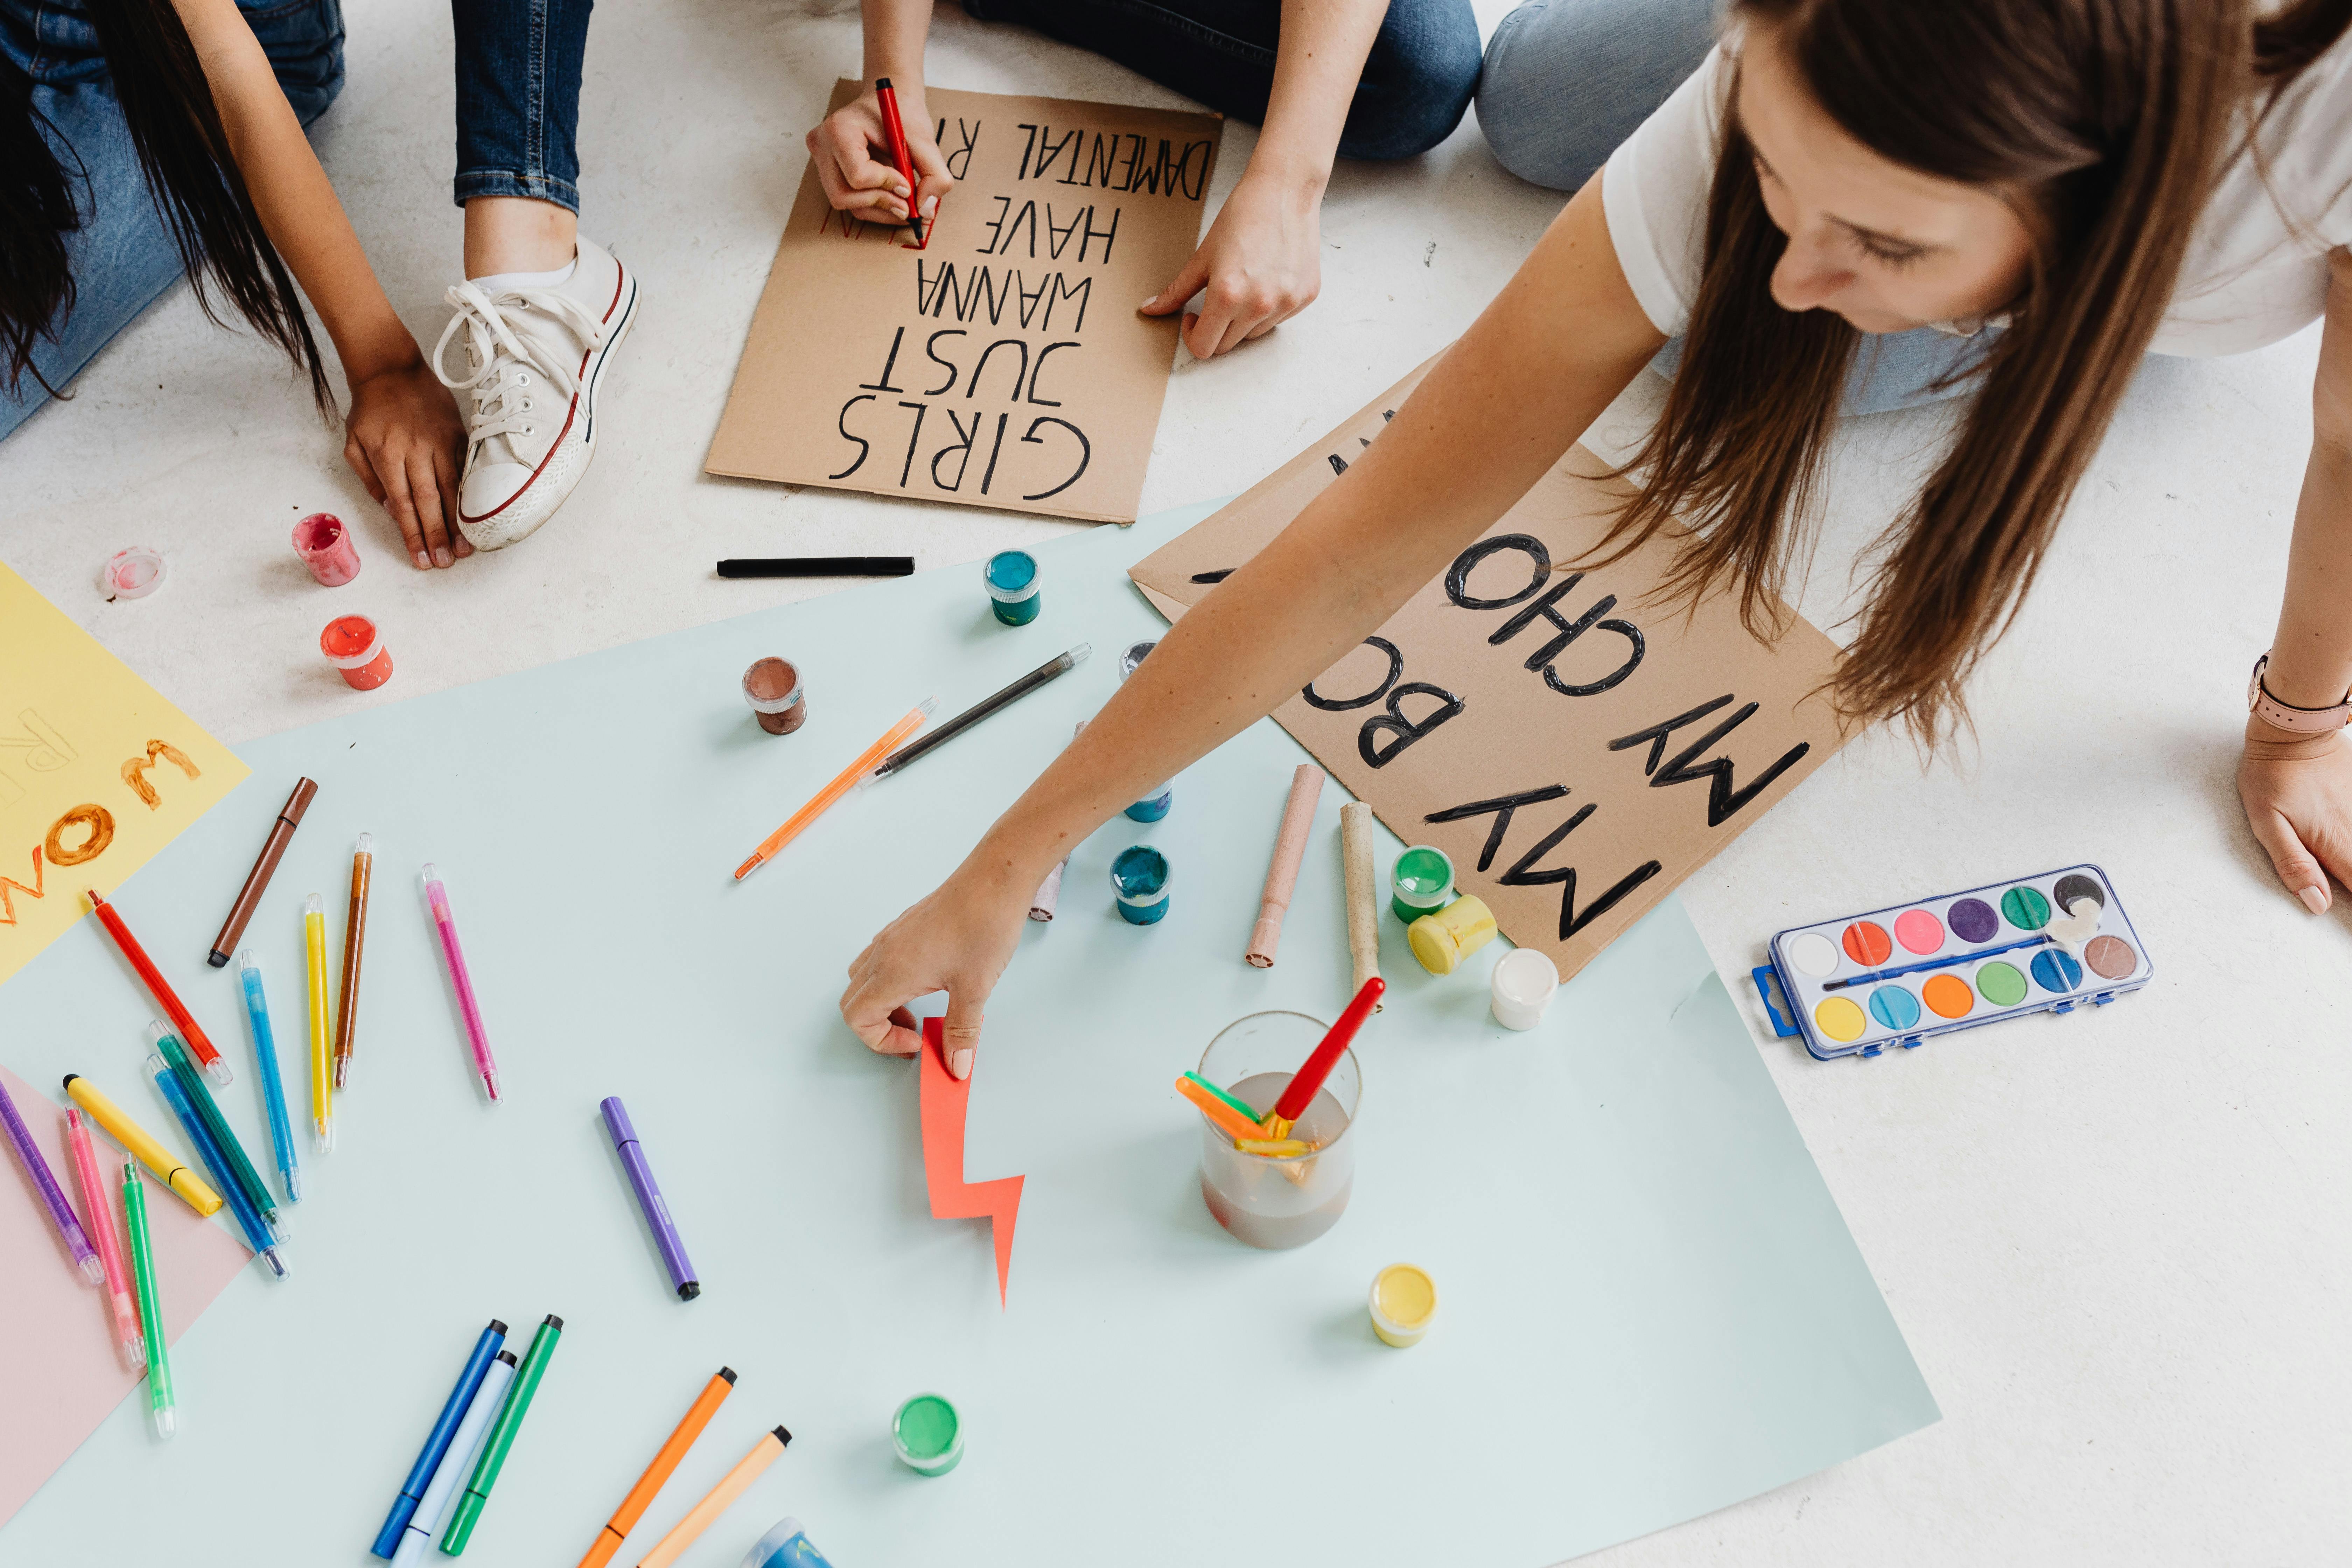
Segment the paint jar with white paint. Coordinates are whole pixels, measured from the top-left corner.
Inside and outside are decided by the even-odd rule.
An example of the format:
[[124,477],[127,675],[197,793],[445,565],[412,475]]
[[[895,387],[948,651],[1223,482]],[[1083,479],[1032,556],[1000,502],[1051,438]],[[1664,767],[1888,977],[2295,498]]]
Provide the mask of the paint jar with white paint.
[[1492,978],[1492,1012],[1496,1021],[1507,1028],[1525,1031],[1539,1025],[1559,985],[1557,967],[1546,953],[1520,947],[1504,954],[1495,966]]

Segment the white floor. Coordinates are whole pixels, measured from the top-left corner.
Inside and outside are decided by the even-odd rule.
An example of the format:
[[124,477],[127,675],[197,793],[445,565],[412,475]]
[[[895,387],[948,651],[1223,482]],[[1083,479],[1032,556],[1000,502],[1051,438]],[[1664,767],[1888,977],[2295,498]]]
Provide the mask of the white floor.
[[[1885,735],[1851,747],[1685,889],[1726,978],[1738,984],[1780,927],[2088,858],[2107,866],[2158,960],[2157,983],[2101,1015],[1979,1030],[1892,1060],[1823,1065],[1769,1038],[1759,1044],[1947,1414],[1940,1426],[1807,1481],[1596,1558],[1608,1563],[2305,1563],[2343,1558],[2352,1535],[2352,1370],[2344,1336],[2352,1165],[2340,1122],[2352,1089],[2352,904],[2315,921],[2280,891],[2242,822],[2231,784],[2245,668],[2268,640],[2305,443],[2316,331],[2240,361],[2152,365],[2126,405],[2023,617],[1976,685],[1979,748],[1927,768]],[[823,590],[820,584],[719,582],[709,563],[729,554],[912,552],[925,567],[963,563],[1071,524],[704,478],[699,465],[803,159],[798,141],[836,76],[858,69],[855,7],[827,17],[755,0],[668,0],[599,9],[583,108],[587,227],[641,269],[648,303],[613,382],[600,458],[559,521],[521,549],[417,574],[282,367],[252,343],[209,328],[184,290],[136,323],[55,406],[0,445],[0,554],[217,735],[234,743],[368,701],[396,700]],[[1472,124],[1415,164],[1340,169],[1326,209],[1325,297],[1308,314],[1230,360],[1177,367],[1145,491],[1144,511],[1239,490],[1463,329],[1559,205],[1497,167]],[[373,0],[351,5],[351,87],[320,129],[321,152],[398,308],[429,345],[457,261],[446,12],[432,0]],[[1942,426],[1927,412],[1850,426],[1805,609],[1826,626],[1848,600],[1849,567],[1915,479]],[[1118,68],[940,7],[929,75],[941,84],[1169,105],[1178,100]],[[344,689],[314,652],[328,610],[365,609],[384,626],[399,673],[372,699]],[[362,526],[367,567],[330,605],[287,548],[293,519],[325,507]],[[128,543],[162,548],[172,576],[148,601],[102,604],[95,568]],[[1255,137],[1235,125],[1212,199],[1228,191]]]

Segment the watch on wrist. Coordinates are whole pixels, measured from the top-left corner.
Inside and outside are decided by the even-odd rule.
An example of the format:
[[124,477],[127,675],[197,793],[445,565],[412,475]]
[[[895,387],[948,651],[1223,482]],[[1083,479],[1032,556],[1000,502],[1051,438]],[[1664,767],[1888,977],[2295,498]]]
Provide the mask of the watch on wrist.
[[2267,651],[2255,662],[2248,690],[2249,711],[2275,728],[2301,734],[2323,734],[2336,731],[2352,723],[2352,693],[2347,693],[2346,700],[2329,707],[2314,709],[2297,707],[2279,700],[2268,691],[2262,677],[2271,657]]

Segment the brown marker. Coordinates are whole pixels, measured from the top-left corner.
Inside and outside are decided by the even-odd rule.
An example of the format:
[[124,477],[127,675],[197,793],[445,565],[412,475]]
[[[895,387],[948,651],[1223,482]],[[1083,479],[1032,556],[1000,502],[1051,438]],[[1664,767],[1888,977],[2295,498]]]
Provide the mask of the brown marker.
[[340,1091],[347,1088],[348,1071],[354,1047],[356,1005],[359,992],[372,866],[372,836],[362,832],[357,840],[352,865],[350,902],[332,1063],[334,1089]]
[[209,966],[225,968],[269,882],[292,836],[316,794],[318,785],[307,777],[301,777],[275,819],[267,839],[207,956]]

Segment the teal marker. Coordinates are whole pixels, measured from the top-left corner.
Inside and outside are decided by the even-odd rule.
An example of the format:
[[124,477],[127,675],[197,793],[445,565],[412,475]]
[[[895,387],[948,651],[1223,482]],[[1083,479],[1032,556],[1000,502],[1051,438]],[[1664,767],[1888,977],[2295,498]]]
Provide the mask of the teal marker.
[[271,1232],[284,1240],[284,1232],[280,1229],[277,1201],[246,1153],[184,1045],[166,1023],[151,1020],[150,1040],[188,1097],[197,1118],[219,1147],[227,1167],[218,1173],[237,1185]]
[[522,1423],[563,1328],[561,1318],[550,1313],[537,1330],[493,1426],[483,1438],[480,1454],[468,1482],[453,1507],[450,1521],[439,1545],[442,1552],[453,1556],[462,1554]]

